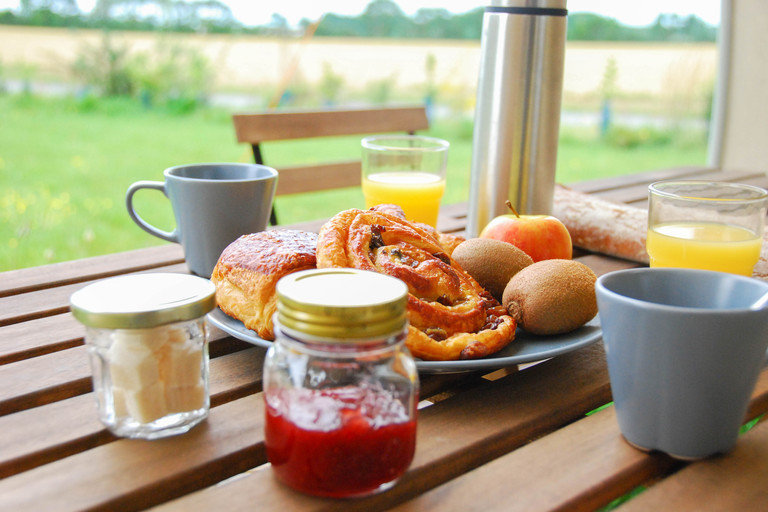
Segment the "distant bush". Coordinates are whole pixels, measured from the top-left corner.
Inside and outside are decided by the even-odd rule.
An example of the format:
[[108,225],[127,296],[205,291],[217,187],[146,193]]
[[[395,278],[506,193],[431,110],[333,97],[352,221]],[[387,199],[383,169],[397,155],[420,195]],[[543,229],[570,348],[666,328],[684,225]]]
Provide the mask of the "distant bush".
[[158,42],[155,49],[149,52],[135,54],[129,62],[129,68],[140,97],[147,107],[157,104],[166,105],[174,113],[184,113],[192,111],[205,102],[212,86],[213,72],[207,58],[196,50],[176,44],[165,44]]
[[99,45],[83,47],[72,66],[73,75],[84,85],[103,97],[131,97],[139,100],[147,108],[164,105],[171,113],[184,114],[192,111],[205,102],[212,86],[213,74],[209,61],[200,53],[194,49],[159,41],[153,50],[130,54],[127,46],[114,43],[110,33],[105,31]]
[[606,142],[610,145],[617,147],[629,149],[641,146],[657,146],[668,145],[672,143],[674,138],[671,130],[662,130],[650,127],[632,128],[614,125],[609,128],[604,137]]
[[366,86],[366,98],[373,104],[378,104],[382,105],[388,103],[392,98],[397,86],[397,76],[393,74],[387,77],[369,82]]
[[338,101],[340,97],[340,94],[344,86],[344,78],[340,75],[334,72],[330,64],[324,61],[323,66],[323,73],[318,88],[324,104],[329,105],[335,105]]
[[113,41],[109,32],[105,31],[99,45],[85,45],[78,54],[72,68],[73,75],[86,85],[94,87],[102,94],[106,96],[130,96],[136,92],[136,84],[130,72],[127,46],[116,45]]

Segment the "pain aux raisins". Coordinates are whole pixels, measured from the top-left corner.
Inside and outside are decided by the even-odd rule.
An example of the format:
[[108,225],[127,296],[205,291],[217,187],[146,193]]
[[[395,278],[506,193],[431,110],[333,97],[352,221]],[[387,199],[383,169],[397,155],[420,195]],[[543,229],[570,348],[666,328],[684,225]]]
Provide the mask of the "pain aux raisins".
[[382,237],[382,233],[386,231],[385,227],[374,223],[371,227],[371,231],[370,250],[374,250],[377,248],[382,247],[386,245]]
[[436,327],[431,327],[424,330],[424,333],[430,338],[436,341],[442,341],[448,338],[448,334],[444,329]]

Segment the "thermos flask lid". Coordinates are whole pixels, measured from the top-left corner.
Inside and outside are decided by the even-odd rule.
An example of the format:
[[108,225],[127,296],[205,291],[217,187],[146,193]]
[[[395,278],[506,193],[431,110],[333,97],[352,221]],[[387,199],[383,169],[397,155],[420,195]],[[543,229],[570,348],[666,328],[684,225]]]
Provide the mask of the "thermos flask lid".
[[559,16],[567,16],[566,4],[566,0],[491,0],[490,5],[486,7],[485,12],[494,12],[512,14],[540,15]]

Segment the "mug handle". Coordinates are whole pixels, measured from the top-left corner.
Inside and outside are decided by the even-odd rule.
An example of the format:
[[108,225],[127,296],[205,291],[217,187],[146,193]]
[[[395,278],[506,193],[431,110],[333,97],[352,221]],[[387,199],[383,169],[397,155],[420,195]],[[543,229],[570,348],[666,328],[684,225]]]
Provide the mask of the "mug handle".
[[141,218],[134,208],[133,203],[133,196],[141,188],[160,190],[167,197],[164,182],[148,181],[139,181],[130,185],[126,193],[126,206],[130,217],[137,225],[150,234],[170,242],[179,243],[178,229],[175,229],[171,232],[161,230],[151,225]]

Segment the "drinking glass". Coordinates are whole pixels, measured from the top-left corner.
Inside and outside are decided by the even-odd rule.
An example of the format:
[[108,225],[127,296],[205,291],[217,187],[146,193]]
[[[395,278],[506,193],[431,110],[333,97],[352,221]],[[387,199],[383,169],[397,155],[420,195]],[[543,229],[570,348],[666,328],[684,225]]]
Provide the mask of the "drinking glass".
[[719,271],[751,276],[761,250],[768,199],[768,193],[763,188],[742,184],[688,180],[656,182],[649,186],[649,219],[647,245],[651,267],[680,267]]
[[447,156],[449,145],[448,141],[430,137],[410,135],[378,135],[362,139],[362,188],[367,208],[380,204],[396,204],[402,208],[408,220],[427,224],[436,227],[440,201],[444,193]]

